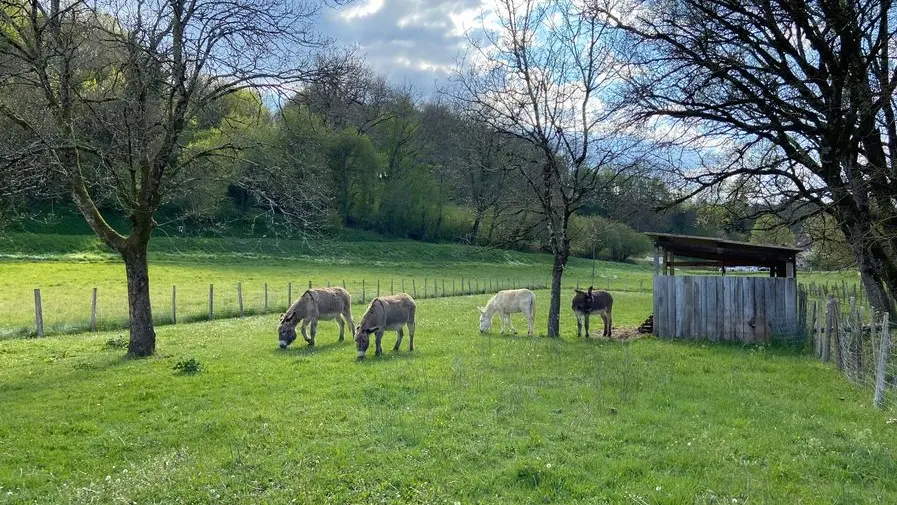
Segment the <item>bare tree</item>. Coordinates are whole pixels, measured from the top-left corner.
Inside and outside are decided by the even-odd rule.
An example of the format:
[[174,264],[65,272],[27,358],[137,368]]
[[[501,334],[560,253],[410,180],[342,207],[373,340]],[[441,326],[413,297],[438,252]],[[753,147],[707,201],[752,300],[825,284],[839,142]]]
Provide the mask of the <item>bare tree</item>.
[[458,91],[454,93],[478,119],[497,131],[523,140],[533,146],[534,160],[520,159],[516,174],[524,179],[542,215],[549,246],[554,258],[547,335],[559,337],[560,298],[562,277],[570,252],[569,222],[571,217],[597,187],[614,177],[598,177],[605,172],[620,173],[634,165],[635,150],[639,143],[616,114],[614,93],[620,82],[620,74],[626,67],[615,52],[613,34],[602,21],[574,0],[500,0],[495,5],[496,26],[483,26],[484,37],[469,36],[475,50],[466,60],[457,75]]
[[[897,297],[897,157],[897,125],[895,121],[897,65],[891,54],[897,44],[897,8],[891,0],[866,0],[843,2],[803,0],[654,0],[627,2],[598,0],[595,10],[629,35],[640,64],[633,87],[642,116],[675,120],[678,130],[702,142],[703,152],[716,152],[716,163],[707,170],[682,173],[694,194],[728,179],[750,180],[757,189],[753,197],[771,201],[774,207],[796,209],[803,220],[819,212],[833,217],[850,244],[871,302],[876,309],[894,311]],[[724,151],[732,154],[727,158],[718,155]]]
[[[249,88],[286,86],[312,78],[304,52],[321,44],[313,25],[321,4],[315,2],[276,0],[65,0],[38,1],[0,0],[0,113],[34,141],[20,159],[39,156],[49,160],[48,173],[69,187],[74,203],[95,233],[124,259],[128,287],[130,331],[129,356],[148,356],[155,352],[155,337],[149,294],[147,247],[156,224],[153,216],[161,204],[198,177],[200,160],[236,152],[227,139],[199,142],[189,126],[200,110],[218,99]],[[115,230],[100,211],[111,206],[124,212],[130,223],[130,230]]]

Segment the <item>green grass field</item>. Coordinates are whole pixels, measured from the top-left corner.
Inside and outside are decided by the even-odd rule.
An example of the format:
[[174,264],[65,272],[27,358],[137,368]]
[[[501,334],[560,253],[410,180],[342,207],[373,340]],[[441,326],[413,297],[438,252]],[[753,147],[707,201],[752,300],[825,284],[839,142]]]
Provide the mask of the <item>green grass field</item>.
[[[574,319],[563,298],[561,340],[525,337],[525,321],[514,316],[520,336],[479,335],[476,310],[490,295],[424,298],[422,288],[463,279],[493,286],[545,281],[551,266],[547,255],[402,241],[390,242],[363,236],[346,241],[321,243],[166,238],[154,242],[150,271],[156,320],[167,323],[172,284],[178,286],[178,321],[207,317],[208,284],[215,284],[217,316],[235,314],[236,282],[242,282],[247,313],[260,310],[264,283],[269,283],[269,315],[158,327],[157,356],[143,360],[123,360],[126,330],[0,341],[0,503],[48,503],[634,503],[638,504],[897,503],[894,409],[872,410],[868,390],[849,385],[836,370],[794,350],[661,341],[649,338],[628,342],[576,339]],[[121,326],[126,311],[123,266],[91,238],[19,234],[0,243],[0,337],[33,332],[33,288],[41,288],[48,329],[61,333],[85,328],[91,288],[98,287],[100,327]],[[353,342],[337,342],[335,323],[320,324],[317,347],[277,348],[276,325],[291,281],[295,298],[306,285],[347,284],[355,297],[354,318],[361,319],[361,279],[369,300],[379,278],[381,291],[417,288],[419,309],[415,351],[390,352],[396,334],[387,332],[384,357],[356,363]],[[565,289],[591,284],[614,291],[616,330],[634,329],[651,311],[650,266],[595,262],[573,258],[565,275]],[[834,284],[854,282],[852,273],[802,275],[805,281]],[[545,334],[548,291],[537,290],[537,333]],[[176,372],[173,367],[193,359],[203,367],[195,376]]]
[[[155,321],[160,325],[172,322],[172,288],[176,288],[177,321],[184,322],[208,319],[209,285],[214,285],[214,317],[231,317],[239,313],[237,283],[241,284],[245,314],[264,313],[265,288],[268,284],[268,312],[281,311],[308,286],[346,285],[358,305],[379,293],[406,291],[422,298],[437,295],[495,291],[506,286],[547,285],[552,262],[548,254],[526,253],[450,244],[431,244],[409,241],[387,241],[370,234],[356,233],[339,240],[311,242],[295,240],[156,237],[151,243],[150,278]],[[0,339],[32,335],[36,333],[34,307],[34,289],[41,289],[45,334],[85,332],[89,327],[92,289],[97,288],[97,325],[100,330],[123,328],[127,323],[127,301],[124,268],[119,259],[92,237],[66,235],[0,234]],[[624,264],[571,258],[565,273],[565,289],[591,285],[617,292],[650,292],[652,271],[650,264]],[[800,273],[802,282],[851,286],[857,283],[856,273]]]
[[[151,300],[158,325],[171,322],[172,288],[176,286],[178,322],[208,319],[209,284],[214,284],[214,313],[217,318],[238,314],[237,282],[241,283],[245,313],[262,313],[264,309],[264,285],[268,283],[268,306],[271,313],[287,308],[290,282],[294,300],[307,286],[346,285],[358,304],[377,295],[378,282],[380,293],[405,291],[417,294],[417,298],[443,294],[496,291],[501,287],[547,284],[552,262],[549,255],[446,244],[430,244],[408,241],[381,242],[364,236],[363,240],[310,243],[295,241],[220,239],[172,239],[165,237],[154,240],[150,263]],[[89,324],[92,288],[98,288],[98,328],[106,329],[122,328],[127,323],[127,300],[123,264],[113,255],[104,250],[94,239],[74,236],[15,235],[0,243],[0,252],[6,259],[0,259],[0,338],[35,334],[34,289],[41,289],[45,334],[85,331]],[[645,265],[631,265],[597,261],[592,261],[572,258],[564,279],[567,286],[592,284],[617,291],[650,291],[651,269]]]
[[[660,341],[650,338],[629,342],[576,339],[572,315],[564,311],[561,340],[478,334],[476,308],[488,295],[420,300],[415,351],[390,352],[395,333],[384,336],[385,357],[356,362],[352,341],[337,343],[335,323],[320,324],[317,348],[277,349],[275,315],[158,328],[158,355],[146,360],[122,360],[123,349],[109,345],[121,332],[0,341],[0,487],[0,503],[309,503],[660,503],[896,503],[895,426],[886,423],[888,414],[871,408],[867,391],[849,387],[834,369],[789,350]],[[635,325],[650,302],[648,294],[620,293],[616,307],[620,326]],[[192,357],[204,368],[195,375],[178,374],[172,367]],[[546,291],[538,291],[538,328],[544,328]],[[526,327],[518,314],[515,326]]]

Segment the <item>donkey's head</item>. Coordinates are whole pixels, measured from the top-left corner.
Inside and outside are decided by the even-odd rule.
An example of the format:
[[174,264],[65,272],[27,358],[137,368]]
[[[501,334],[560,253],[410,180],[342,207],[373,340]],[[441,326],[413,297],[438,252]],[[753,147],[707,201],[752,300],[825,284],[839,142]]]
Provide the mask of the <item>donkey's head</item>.
[[572,302],[572,307],[574,311],[585,313],[588,313],[592,311],[594,301],[593,298],[593,287],[591,286],[585,291],[578,289],[574,289],[575,293]]
[[281,317],[278,331],[279,345],[281,349],[284,349],[297,339],[296,330],[297,317],[294,311],[289,311]]
[[481,307],[477,307],[480,314],[479,323],[479,328],[481,333],[485,333],[489,330],[491,326],[492,318],[487,315],[487,310]]

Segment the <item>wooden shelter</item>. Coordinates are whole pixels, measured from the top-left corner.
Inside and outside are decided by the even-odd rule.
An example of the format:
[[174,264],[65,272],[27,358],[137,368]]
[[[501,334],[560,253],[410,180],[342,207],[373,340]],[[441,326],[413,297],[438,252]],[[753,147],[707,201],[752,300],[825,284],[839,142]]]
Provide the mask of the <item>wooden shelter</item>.
[[728,267],[755,267],[768,269],[770,277],[796,278],[796,256],[802,249],[792,247],[756,244],[705,237],[659,233],[646,233],[647,236],[653,238],[655,247],[655,274],[659,274],[661,269],[665,275],[674,275],[675,267],[718,267],[724,275]]
[[[796,274],[796,256],[802,249],[790,247],[754,244],[704,237],[658,233],[646,233],[655,243],[653,294],[653,331],[658,337],[679,338],[704,338],[712,340],[753,342],[766,341],[770,338],[783,339],[800,336],[804,330],[799,326]],[[710,267],[722,275],[675,275],[677,267]],[[739,266],[756,271],[768,269],[769,276],[734,276],[725,274],[737,271]]]

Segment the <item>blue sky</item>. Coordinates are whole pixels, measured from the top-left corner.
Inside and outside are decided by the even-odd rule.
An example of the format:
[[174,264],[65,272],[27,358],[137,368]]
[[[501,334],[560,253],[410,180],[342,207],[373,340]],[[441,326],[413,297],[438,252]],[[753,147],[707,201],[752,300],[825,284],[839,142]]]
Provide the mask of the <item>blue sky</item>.
[[443,83],[466,46],[465,30],[480,25],[477,19],[483,11],[483,0],[357,0],[348,6],[327,12],[321,29],[339,45],[355,47],[372,69],[396,86],[410,85],[418,96],[427,98],[433,95],[438,84]]

